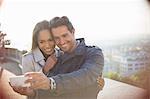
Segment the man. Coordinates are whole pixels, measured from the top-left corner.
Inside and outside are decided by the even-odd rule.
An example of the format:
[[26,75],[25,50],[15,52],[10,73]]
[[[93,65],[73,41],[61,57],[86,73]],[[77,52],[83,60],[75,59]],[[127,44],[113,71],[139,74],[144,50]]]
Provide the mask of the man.
[[[31,88],[38,90],[38,94],[37,92],[36,95],[39,99],[97,99],[97,95],[100,90],[103,89],[98,86],[97,79],[102,76],[102,72],[104,64],[104,60],[102,52],[98,47],[92,46],[87,46],[85,43],[83,38],[79,39],[75,39],[75,30],[72,24],[66,16],[62,16],[64,17],[57,17],[53,18],[50,22],[50,29],[53,36],[56,44],[64,53],[63,55],[59,57],[57,62],[53,69],[48,72],[50,73],[46,74],[48,78],[43,74],[42,73],[32,72],[26,74],[29,78],[33,78],[26,81],[31,83]],[[102,79],[102,87],[103,87],[103,83],[104,83]]]

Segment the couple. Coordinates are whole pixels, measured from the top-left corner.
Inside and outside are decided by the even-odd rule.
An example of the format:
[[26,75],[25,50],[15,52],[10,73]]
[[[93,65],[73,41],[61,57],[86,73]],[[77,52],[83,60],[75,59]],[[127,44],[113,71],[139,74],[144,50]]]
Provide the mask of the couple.
[[[65,16],[61,17],[54,17],[50,22],[46,21],[38,22],[33,31],[32,51],[23,57],[23,63],[22,61],[23,69],[23,73],[28,77],[33,79],[27,79],[26,83],[30,83],[31,87],[27,88],[17,87],[12,86],[13,90],[23,95],[27,95],[29,99],[97,99],[97,95],[98,93],[102,88],[104,84],[104,83],[103,79],[101,79],[103,67],[104,65],[104,60],[102,52],[98,47],[92,46],[87,46],[85,43],[83,38],[79,39],[75,39],[75,30],[72,24],[69,19]],[[58,51],[55,47],[55,43],[60,49]]]

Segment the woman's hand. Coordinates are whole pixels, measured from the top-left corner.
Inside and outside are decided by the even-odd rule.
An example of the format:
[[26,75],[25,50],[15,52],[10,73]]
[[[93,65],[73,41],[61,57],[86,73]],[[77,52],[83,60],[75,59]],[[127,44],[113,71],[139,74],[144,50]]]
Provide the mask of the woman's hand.
[[51,55],[51,57],[50,55],[46,61],[45,66],[43,67],[43,71],[46,75],[47,74],[49,70],[53,68],[57,61],[57,59],[55,53]]

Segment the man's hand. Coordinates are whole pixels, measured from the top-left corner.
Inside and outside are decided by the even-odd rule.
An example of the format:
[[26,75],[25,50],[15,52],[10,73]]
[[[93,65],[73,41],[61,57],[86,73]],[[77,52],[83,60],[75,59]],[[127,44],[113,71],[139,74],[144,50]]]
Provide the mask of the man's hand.
[[25,84],[26,83],[31,83],[31,88],[36,90],[37,89],[42,89],[46,90],[50,89],[50,81],[47,77],[47,75],[46,77],[43,73],[39,72],[29,72],[24,75],[28,77],[31,79],[26,80]]
[[98,77],[97,79],[98,87],[99,85],[100,89],[104,89],[103,88],[105,84],[104,78],[100,77]]
[[48,58],[46,62],[44,68],[43,66],[43,71],[45,74],[48,73],[49,70],[53,68],[57,61],[57,59],[55,53],[50,56]]

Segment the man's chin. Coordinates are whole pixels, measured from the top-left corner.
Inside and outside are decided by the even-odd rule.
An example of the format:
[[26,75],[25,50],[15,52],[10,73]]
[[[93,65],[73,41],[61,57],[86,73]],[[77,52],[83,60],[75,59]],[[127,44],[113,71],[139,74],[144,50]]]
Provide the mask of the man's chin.
[[66,48],[62,48],[60,49],[64,52],[67,52],[67,49]]

